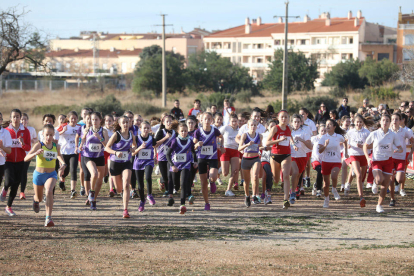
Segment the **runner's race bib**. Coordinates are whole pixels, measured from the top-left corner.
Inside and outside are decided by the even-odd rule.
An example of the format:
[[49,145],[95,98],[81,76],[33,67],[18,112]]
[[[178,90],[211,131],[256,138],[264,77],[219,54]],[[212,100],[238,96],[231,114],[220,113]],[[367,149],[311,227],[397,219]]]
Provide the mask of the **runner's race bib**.
[[57,152],[53,151],[45,151],[43,152],[43,156],[45,159],[49,159],[52,160],[57,159]]
[[174,161],[178,163],[182,163],[187,162],[187,154],[183,153],[181,154],[175,154],[174,159],[175,159]]
[[[127,152],[122,151],[122,153],[121,151],[122,155],[123,156],[119,157],[116,155],[115,156],[115,160],[118,161],[128,161],[129,153]],[[119,152],[118,150],[117,154]]]
[[10,147],[15,148],[22,148],[22,146],[19,140],[17,139],[12,139],[12,146]]
[[138,155],[138,159],[148,160],[151,159],[151,150],[149,149],[143,149],[139,151]]
[[204,155],[213,155],[213,146],[202,146],[201,150],[201,154]]
[[92,152],[96,152],[94,153],[101,152],[102,146],[102,144],[91,143],[90,145],[89,143],[89,151]]
[[286,139],[280,142],[279,141],[279,145],[284,146],[289,146],[290,144],[290,138],[292,137],[288,136],[287,135]]

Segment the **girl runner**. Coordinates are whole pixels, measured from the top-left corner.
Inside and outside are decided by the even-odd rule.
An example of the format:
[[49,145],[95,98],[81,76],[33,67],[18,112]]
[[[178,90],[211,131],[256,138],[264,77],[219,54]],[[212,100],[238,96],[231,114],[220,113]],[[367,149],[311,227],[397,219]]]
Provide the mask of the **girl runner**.
[[91,176],[91,189],[89,192],[88,199],[90,202],[91,210],[96,210],[96,199],[99,193],[101,188],[104,175],[105,168],[104,151],[104,147],[108,141],[108,135],[106,130],[101,127],[102,117],[99,112],[93,112],[91,115],[91,120],[92,126],[88,129],[86,129],[84,134],[82,138],[80,149],[84,149],[84,160],[87,168]]
[[[363,148],[365,156],[368,162],[368,166],[372,166],[372,170],[376,184],[381,186],[381,189],[376,210],[379,214],[384,212],[382,204],[387,192],[388,185],[391,178],[393,165],[392,158],[393,153],[397,152],[402,153],[403,151],[400,140],[396,134],[389,129],[391,118],[389,114],[383,114],[380,121],[381,126],[378,130],[371,132],[366,141]],[[371,165],[368,150],[371,146],[373,148],[372,159],[372,163]],[[399,149],[393,151],[394,146]]]
[[109,140],[105,147],[105,151],[110,154],[110,172],[114,182],[118,190],[123,189],[123,218],[131,218],[128,212],[129,194],[129,190],[132,170],[131,155],[131,147],[136,147],[135,137],[129,129],[129,118],[125,116],[121,116],[115,124],[114,129],[114,133]]
[[[412,139],[408,140],[406,140],[406,161],[405,172],[406,170],[408,165],[411,161],[413,156],[414,146],[413,147],[414,144]],[[404,112],[406,113],[401,115],[401,119],[400,123],[401,127],[405,128],[413,137],[413,131],[409,128],[406,126],[408,119],[409,114],[410,116],[410,109],[409,109]],[[405,196],[407,195],[405,189],[404,190],[406,178],[404,175],[404,177],[401,184],[400,190],[399,192],[401,196]],[[396,193],[397,191],[397,187],[399,186],[396,186]]]
[[[7,205],[5,209],[6,213],[10,216],[16,216],[11,207],[16,196],[23,172],[24,166],[24,159],[27,151],[30,151],[31,147],[31,139],[29,130],[23,126],[20,122],[22,114],[19,109],[12,109],[10,117],[10,124],[6,121],[7,128],[5,129],[9,132],[12,139],[11,149],[11,153],[7,154],[5,166],[5,184],[0,197],[1,201],[4,201],[6,197],[8,189],[10,188],[10,192]],[[7,152],[3,145],[1,145],[3,150]]]
[[224,176],[227,176],[229,173],[230,165],[231,163],[231,172],[229,180],[227,189],[224,196],[236,196],[232,191],[233,185],[235,190],[238,190],[238,185],[237,183],[239,167],[239,158],[240,154],[238,150],[238,145],[235,139],[239,131],[237,115],[232,114],[229,121],[230,125],[220,127],[220,131],[224,139],[224,143],[225,153],[221,155],[220,159],[222,171]]
[[[270,204],[272,203],[271,198],[271,192],[273,184],[273,178],[272,171],[270,163],[271,149],[271,147],[262,147],[260,148],[261,152],[261,164],[263,168],[264,172],[262,179],[262,190],[264,194],[264,203],[265,205]],[[269,134],[269,130],[278,124],[277,123],[274,119],[270,119],[267,123],[267,127],[266,125],[267,130],[262,134],[262,141],[266,141]]]
[[321,154],[319,153],[318,144],[322,136],[326,134],[326,128],[324,124],[320,124],[319,127],[319,134],[311,138],[311,141],[313,145],[312,153],[311,158],[311,163],[313,168],[317,173],[316,182],[314,185],[312,194],[317,196],[315,197],[321,197],[322,193],[321,192],[323,185],[323,177],[321,171]]
[[[367,165],[367,161],[364,154],[363,150],[363,146],[367,138],[370,133],[370,131],[363,126],[370,127],[375,123],[372,120],[366,119],[358,113],[354,117],[354,122],[355,128],[348,131],[346,135],[347,139],[349,142],[349,152],[352,169],[355,175],[357,182],[357,186],[358,192],[360,199],[360,204],[361,208],[365,207],[366,202],[364,198],[363,191],[363,180],[365,177]],[[345,186],[345,190],[348,191],[350,190],[350,185],[348,181]]]
[[[109,188],[110,190],[109,195],[110,197],[114,197],[116,193],[116,188],[114,191],[114,185],[111,177],[109,177],[110,175],[109,169],[110,167],[110,154],[106,151],[104,152],[105,164],[105,172],[104,181],[105,183],[109,183]],[[114,132],[114,125],[113,127],[114,121],[112,115],[107,114],[109,115],[105,115],[105,124],[104,128],[107,132],[108,133],[108,137],[112,137],[112,136]]]
[[257,131],[258,122],[254,119],[250,119],[247,124],[248,126],[248,132],[242,134],[239,145],[238,150],[244,152],[241,164],[245,181],[244,189],[245,193],[245,203],[246,207],[250,207],[251,205],[250,195],[249,191],[250,187],[250,181],[252,178],[253,204],[259,204],[258,196],[254,195],[259,183],[259,173],[261,168],[261,164],[259,154],[259,149],[262,144],[262,136]]
[[[166,156],[168,161],[170,165],[170,171],[172,172],[174,185],[175,186],[179,185],[176,183],[181,183],[181,199],[180,214],[184,214],[186,212],[185,201],[187,195],[191,195],[191,183],[190,179],[191,175],[191,166],[196,167],[198,166],[197,162],[197,158],[195,154],[194,144],[191,138],[188,134],[188,126],[184,123],[180,123],[178,129],[178,134],[177,138],[173,140],[170,147],[167,152]],[[172,197],[172,190],[169,191],[170,196],[168,205],[172,207],[174,200]],[[194,197],[190,196],[189,200],[190,204],[194,204]],[[173,187],[170,185],[170,189]]]
[[[309,127],[311,132],[311,137],[317,135],[317,131],[316,126],[313,120],[314,118],[307,108],[301,108],[298,113],[302,116],[303,120],[303,124]],[[311,165],[310,158],[312,153],[312,149],[309,149],[305,148],[305,151],[307,154],[308,159],[306,167],[306,178],[303,178],[304,187],[305,186],[309,188],[311,184],[310,181],[310,169]]]
[[60,177],[60,187],[63,181],[64,186],[65,179],[69,172],[71,173],[71,200],[77,197],[76,188],[77,178],[78,158],[79,160],[78,153],[74,151],[76,151],[76,144],[75,140],[76,136],[80,130],[81,126],[77,124],[78,118],[78,114],[74,111],[70,111],[66,117],[67,121],[58,128],[59,133],[60,137],[60,151],[66,165],[64,172]]
[[[0,185],[3,180],[4,174],[5,169],[6,155],[11,153],[12,139],[9,131],[6,130],[3,126],[3,117],[1,113],[0,114]],[[0,197],[1,201],[5,201],[5,194],[3,198],[3,193],[4,187],[1,193],[0,192]]]
[[[219,129],[222,127],[223,127],[223,115],[220,113],[216,113],[218,112],[212,114],[214,114],[214,122],[213,126]],[[222,185],[223,183],[221,179],[220,180],[220,175],[222,171],[221,166],[221,164],[222,163],[218,162],[218,174],[217,181],[218,185]],[[221,160],[221,151],[220,152],[219,148],[217,152],[219,162]],[[217,141],[218,143],[220,142],[218,141]]]
[[281,110],[278,115],[279,124],[270,129],[269,134],[265,142],[265,146],[267,147],[271,146],[272,148],[271,164],[274,180],[278,184],[281,170],[283,175],[284,189],[284,197],[283,208],[286,209],[290,206],[289,200],[290,182],[290,174],[292,165],[291,150],[290,144],[291,140],[291,129],[288,125],[289,120],[289,116],[286,110]]
[[[188,135],[191,136],[191,139],[194,139],[194,135],[196,128],[197,130],[198,125],[196,117],[191,115],[187,117],[186,122],[188,129]],[[192,187],[194,187],[194,183],[197,182],[196,179],[196,175],[198,171],[198,165],[197,168],[194,168],[194,166],[191,166],[191,175]]]
[[24,159],[26,162],[29,161],[36,156],[36,167],[33,173],[33,182],[34,192],[33,209],[35,213],[39,213],[40,209],[39,203],[43,195],[44,187],[46,190],[46,212],[45,227],[53,227],[54,223],[51,216],[54,201],[53,194],[53,189],[57,181],[57,174],[55,169],[56,165],[56,160],[59,160],[60,164],[59,174],[62,174],[66,166],[65,162],[60,153],[60,146],[53,142],[53,138],[55,131],[53,125],[48,124],[43,127],[43,130],[44,142],[40,142],[35,145]]
[[[346,190],[345,189],[345,183],[347,183],[348,171],[348,166],[346,158],[344,158],[344,147],[341,147],[341,164],[342,162],[341,169],[341,187],[340,191],[341,191],[345,190],[344,192],[347,194],[349,190]],[[345,132],[349,131],[350,123],[351,125],[350,117],[346,115],[340,119],[341,127]]]
[[[217,149],[222,146],[216,143],[216,139],[218,138],[222,139],[223,137],[218,129],[211,127],[212,122],[213,118],[211,113],[207,112],[203,113],[202,120],[202,126],[195,131],[194,138],[195,149],[201,148],[198,152],[198,163],[200,179],[205,206],[204,210],[209,211],[210,209],[210,205],[208,197],[208,180],[210,183],[210,189],[211,193],[215,193],[217,188],[215,184],[217,177],[217,170],[218,166],[217,155]],[[208,168],[210,168],[209,175],[209,180],[207,176]],[[225,149],[223,147],[220,152],[225,153]]]
[[329,193],[330,181],[332,178],[332,193],[334,194],[335,200],[339,200],[340,198],[336,188],[337,186],[337,180],[340,168],[341,168],[341,146],[344,145],[345,151],[344,157],[347,158],[348,157],[346,141],[344,137],[345,133],[343,129],[339,127],[338,123],[333,119],[328,119],[326,122],[326,134],[322,136],[318,143],[319,147],[319,153],[324,153],[322,156],[321,172],[323,176],[324,182],[324,194],[325,198],[323,206],[325,208],[329,208]]
[[[26,113],[23,113],[22,116],[21,120],[21,124],[23,124],[23,126],[29,130],[31,139],[31,144],[35,144],[37,141],[37,135],[36,131],[33,127],[29,126],[28,127],[29,117]],[[24,193],[26,188],[27,182],[27,175],[30,163],[30,161],[24,163],[24,169],[22,177],[21,188],[20,198],[21,200],[25,200],[26,198]],[[28,154],[28,152],[25,153]]]
[[[81,173],[80,172],[81,178],[81,185],[84,184],[81,187],[81,189],[80,193],[82,196],[86,194],[88,195],[90,190],[90,180],[91,176],[85,164],[84,151],[77,147],[75,150],[76,153],[79,153]],[[90,113],[86,112],[83,116],[83,120],[85,124],[81,128],[79,132],[76,136],[75,139],[75,143],[76,145],[80,145],[80,140],[85,134],[87,130],[89,130],[92,124],[91,122],[91,118]],[[86,201],[86,205],[90,206],[90,203],[88,199]],[[82,178],[83,176],[83,180],[82,182]]]
[[146,201],[144,195],[144,174],[147,185],[147,198],[150,205],[155,205],[155,200],[152,194],[152,173],[154,165],[154,146],[156,146],[156,142],[153,136],[150,135],[151,129],[150,123],[146,121],[141,123],[141,128],[140,133],[136,137],[136,142],[137,148],[133,154],[135,157],[133,166],[133,170],[135,171],[138,184],[139,195],[141,200],[139,208],[140,213],[144,211]]

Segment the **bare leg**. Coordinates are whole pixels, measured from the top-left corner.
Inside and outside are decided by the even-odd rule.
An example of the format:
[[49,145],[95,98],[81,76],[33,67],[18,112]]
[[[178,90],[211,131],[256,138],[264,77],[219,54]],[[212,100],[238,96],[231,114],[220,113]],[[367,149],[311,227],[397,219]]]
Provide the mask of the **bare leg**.
[[46,193],[46,201],[45,205],[46,209],[46,216],[51,216],[52,212],[54,199],[53,198],[53,189],[55,186],[57,180],[53,178],[49,178],[44,184]]

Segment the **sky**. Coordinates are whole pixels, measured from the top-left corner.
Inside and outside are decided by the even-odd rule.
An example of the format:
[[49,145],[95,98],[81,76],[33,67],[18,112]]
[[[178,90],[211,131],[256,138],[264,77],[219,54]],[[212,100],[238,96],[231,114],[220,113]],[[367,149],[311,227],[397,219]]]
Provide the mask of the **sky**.
[[[285,16],[285,1],[255,0],[191,0],[179,0],[169,1],[163,0],[147,1],[137,0],[133,1],[127,0],[72,0],[68,1],[56,0],[0,0],[0,9],[6,9],[13,6],[28,11],[25,20],[43,34],[50,38],[66,38],[79,35],[80,31],[98,31],[114,33],[136,33],[161,32],[162,28],[156,25],[162,24],[161,13],[167,14],[165,23],[174,25],[166,27],[166,33],[179,32],[183,29],[186,33],[197,26],[209,30],[221,30],[244,24],[245,17],[254,18],[261,17],[263,23],[277,22],[275,16]],[[414,1],[410,0],[349,0],[345,1],[325,0],[291,0],[289,4],[289,15],[301,17],[292,21],[303,20],[304,15],[308,14],[313,19],[323,12],[330,12],[331,17],[345,17],[350,9],[355,16],[359,9],[368,22],[376,23],[391,27],[396,27],[400,5],[403,13],[411,13],[414,8]]]

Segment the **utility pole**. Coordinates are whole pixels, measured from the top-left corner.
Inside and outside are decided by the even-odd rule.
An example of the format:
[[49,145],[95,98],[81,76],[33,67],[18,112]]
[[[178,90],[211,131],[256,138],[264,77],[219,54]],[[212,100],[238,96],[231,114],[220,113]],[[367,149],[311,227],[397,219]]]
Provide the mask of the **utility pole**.
[[158,25],[156,26],[161,26],[163,27],[162,34],[162,45],[163,43],[162,52],[162,107],[166,108],[166,98],[167,100],[166,93],[167,86],[166,71],[166,67],[165,48],[165,26],[173,26],[170,24],[171,25],[166,25],[165,22],[165,16],[168,14],[161,14],[162,18],[162,25]]
[[[286,109],[287,107],[288,84],[288,49],[287,45],[288,37],[288,17],[289,19],[288,13],[288,9],[289,1],[284,2],[286,6],[285,19],[285,33],[284,48],[283,69],[282,90],[282,109]],[[290,16],[294,18],[299,18],[299,16]],[[278,16],[273,16],[276,17]]]
[[95,32],[93,35],[93,73],[95,77],[95,66],[96,68],[95,57],[96,47],[95,42]]

